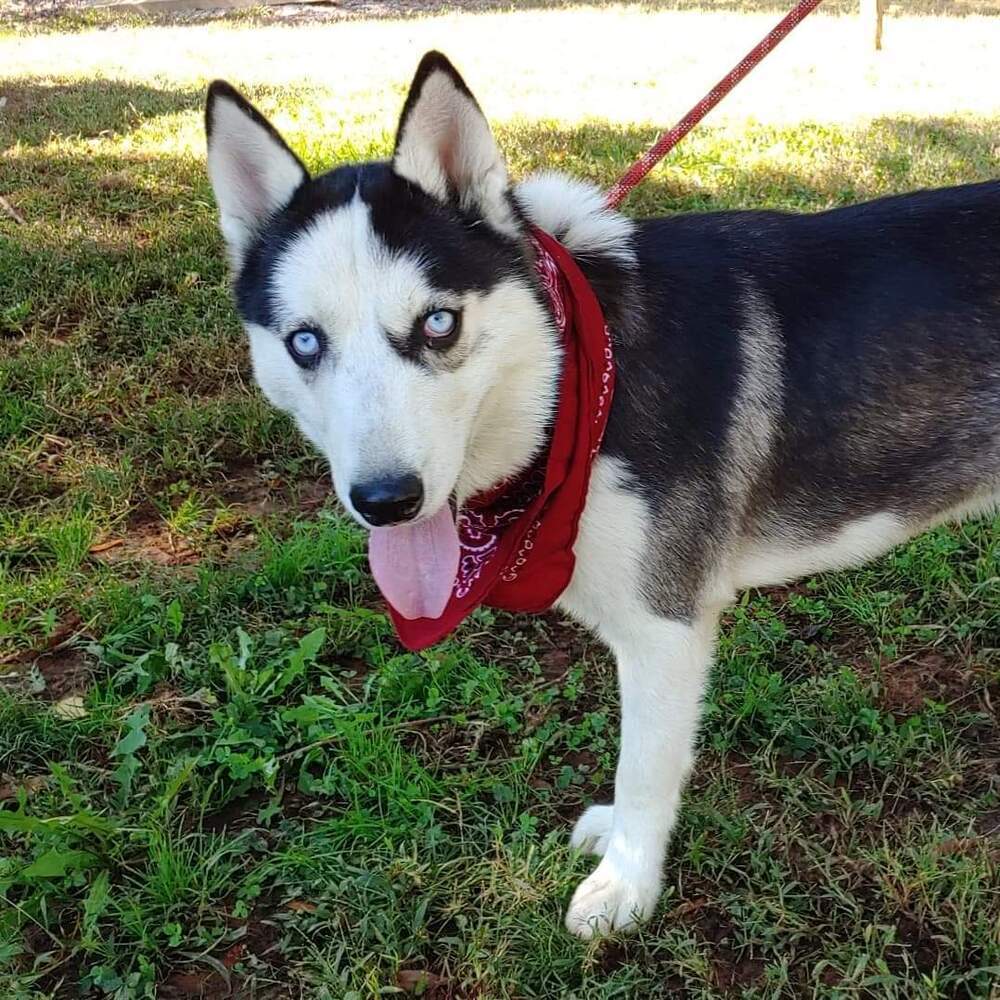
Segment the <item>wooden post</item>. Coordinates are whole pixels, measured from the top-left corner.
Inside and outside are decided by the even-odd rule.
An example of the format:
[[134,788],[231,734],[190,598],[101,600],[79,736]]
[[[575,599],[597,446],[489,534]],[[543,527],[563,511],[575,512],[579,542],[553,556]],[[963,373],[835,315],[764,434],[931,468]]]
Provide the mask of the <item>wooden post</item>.
[[874,26],[874,48],[877,52],[882,50],[883,17],[888,0],[861,0],[861,13],[863,29],[865,36]]

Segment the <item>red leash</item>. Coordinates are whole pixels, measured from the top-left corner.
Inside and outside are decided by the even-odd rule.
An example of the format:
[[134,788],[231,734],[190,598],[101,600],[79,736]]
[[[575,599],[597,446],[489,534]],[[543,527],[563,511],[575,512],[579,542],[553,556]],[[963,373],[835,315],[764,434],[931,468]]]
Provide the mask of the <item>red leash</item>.
[[661,134],[656,142],[616,183],[607,194],[606,203],[609,208],[618,208],[634,187],[638,185],[658,162],[763,59],[794,28],[820,4],[823,0],[800,0],[793,10],[788,14],[700,101],[670,130]]

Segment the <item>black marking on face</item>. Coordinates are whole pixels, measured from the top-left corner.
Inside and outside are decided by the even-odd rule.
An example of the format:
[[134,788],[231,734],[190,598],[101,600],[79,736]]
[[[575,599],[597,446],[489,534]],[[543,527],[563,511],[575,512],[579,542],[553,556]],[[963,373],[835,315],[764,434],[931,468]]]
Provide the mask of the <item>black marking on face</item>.
[[[462,332],[462,309],[442,307],[429,309],[415,317],[411,326],[404,336],[389,335],[390,344],[402,357],[428,371],[435,370],[455,371],[465,359],[466,353],[456,349],[460,343]],[[437,340],[429,338],[424,329],[429,315],[441,311],[453,313],[455,317],[455,326],[451,333]]]
[[[247,252],[234,289],[238,310],[245,321],[275,330],[276,320],[274,280],[278,264],[291,243],[322,214],[345,207],[357,196],[369,206],[373,233],[388,250],[419,258],[428,282],[442,293],[442,303],[429,303],[430,308],[450,308],[469,292],[486,293],[502,281],[516,277],[535,284],[521,243],[501,234],[475,216],[439,202],[397,174],[387,162],[341,167],[303,183],[288,206],[265,225]],[[389,339],[404,357],[422,364],[427,348],[422,335],[418,344],[411,329]],[[413,319],[417,333],[427,312]]]
[[284,253],[295,239],[321,214],[347,205],[357,189],[357,167],[343,167],[309,180],[298,189],[288,206],[271,219],[262,229],[248,249],[234,286],[237,307],[244,320],[273,330],[276,326],[273,283],[276,270]]
[[367,170],[359,186],[360,197],[370,206],[373,231],[389,249],[420,257],[431,285],[437,288],[458,293],[487,291],[503,280],[519,273],[523,267],[519,243],[499,233],[475,214],[461,211],[455,205],[443,205],[416,186],[395,173],[388,164],[378,164],[379,170]]

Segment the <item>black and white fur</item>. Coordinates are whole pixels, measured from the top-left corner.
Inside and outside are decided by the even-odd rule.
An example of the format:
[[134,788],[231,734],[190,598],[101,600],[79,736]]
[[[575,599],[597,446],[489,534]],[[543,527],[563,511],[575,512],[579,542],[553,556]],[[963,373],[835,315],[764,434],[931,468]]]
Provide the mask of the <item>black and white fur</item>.
[[[529,220],[554,235],[575,255],[602,302],[616,346],[617,390],[576,544],[577,568],[559,606],[597,631],[618,658],[623,730],[614,804],[590,807],[576,823],[572,843],[602,857],[570,901],[566,926],[580,936],[628,926],[650,913],[660,892],[661,868],[688,770],[720,612],[740,590],[861,563],[936,523],[997,508],[1000,497],[1000,183],[909,194],[813,215],[733,211],[632,222],[605,207],[597,189],[555,173],[512,185],[486,120],[451,63],[433,52],[420,65],[402,115],[392,161],[337,168],[314,179],[262,117],[227,84],[212,85],[207,112],[209,169],[234,270],[236,300],[250,337],[256,378],[266,393],[329,458],[338,495],[352,515],[351,488],[357,480],[411,469],[424,482],[422,517],[522,471],[544,447],[555,403],[560,357],[556,335],[533,272],[525,231]],[[461,313],[461,335],[447,351],[434,351],[420,338],[419,318],[442,307]],[[303,369],[291,357],[285,338],[302,326],[319,332],[324,352],[315,368]]]

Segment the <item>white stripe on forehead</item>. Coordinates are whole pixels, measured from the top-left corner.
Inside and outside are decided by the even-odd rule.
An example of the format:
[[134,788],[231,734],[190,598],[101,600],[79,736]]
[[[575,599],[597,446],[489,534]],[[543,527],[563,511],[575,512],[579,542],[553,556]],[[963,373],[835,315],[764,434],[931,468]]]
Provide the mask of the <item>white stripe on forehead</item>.
[[356,194],[347,205],[320,214],[287,246],[274,270],[272,282],[273,303],[278,331],[284,333],[303,323],[318,323],[331,338],[342,340],[357,334],[370,334],[387,330],[400,335],[407,334],[415,318],[427,309],[448,304],[429,282],[418,255],[388,249],[372,228],[370,206]]

